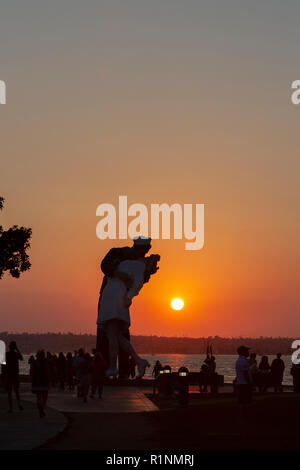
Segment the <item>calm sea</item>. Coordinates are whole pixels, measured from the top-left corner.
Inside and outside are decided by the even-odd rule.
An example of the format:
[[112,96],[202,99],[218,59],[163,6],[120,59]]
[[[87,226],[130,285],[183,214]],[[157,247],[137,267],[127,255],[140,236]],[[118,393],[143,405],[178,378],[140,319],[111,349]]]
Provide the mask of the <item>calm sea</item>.
[[[205,355],[175,354],[168,354],[164,355],[142,355],[142,357],[146,358],[152,366],[146,370],[145,377],[151,377],[153,367],[157,359],[164,365],[170,365],[173,371],[177,371],[180,366],[186,366],[191,371],[195,372],[199,371],[202,364],[205,358]],[[225,382],[230,383],[235,379],[235,362],[238,356],[234,355],[216,355],[217,372],[223,376],[224,374]],[[288,385],[292,385],[292,378],[290,374],[291,365],[291,356],[281,356],[286,365],[283,383]],[[20,363],[20,372],[23,374],[28,374],[29,370],[28,361],[29,355],[24,355],[24,361]],[[269,354],[269,363],[271,363],[275,356]],[[259,364],[260,357],[258,357],[258,362]]]

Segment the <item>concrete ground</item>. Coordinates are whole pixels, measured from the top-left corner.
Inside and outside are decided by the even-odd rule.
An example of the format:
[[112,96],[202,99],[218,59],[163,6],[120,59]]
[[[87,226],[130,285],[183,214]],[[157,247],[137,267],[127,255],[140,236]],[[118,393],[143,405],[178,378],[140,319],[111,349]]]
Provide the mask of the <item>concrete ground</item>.
[[179,406],[177,399],[152,398],[152,387],[116,386],[104,386],[103,398],[88,399],[88,403],[83,403],[82,399],[78,399],[75,391],[60,391],[55,388],[50,391],[48,400],[47,417],[40,420],[35,403],[35,397],[30,390],[30,384],[22,384],[21,394],[24,411],[18,411],[16,405],[14,413],[7,414],[7,396],[0,393],[0,449],[113,449],[117,450],[128,449],[238,449],[244,448],[261,449],[299,448],[300,436],[297,422],[294,418],[300,411],[299,395],[291,393],[277,394],[255,395],[245,429],[239,430],[236,398],[232,393],[232,387],[222,387],[219,397],[198,395],[197,387],[193,388],[189,406]]
[[83,403],[82,399],[78,399],[76,395],[76,391],[72,392],[68,391],[60,391],[56,388],[51,390],[48,397],[48,407],[46,411],[46,417],[42,419],[39,417],[36,405],[36,397],[31,393],[30,384],[21,384],[21,398],[24,411],[19,411],[16,403],[14,400],[14,413],[8,413],[8,404],[6,394],[1,393],[0,398],[0,450],[24,450],[37,448],[64,430],[68,423],[69,414],[66,418],[65,413],[84,414],[93,414],[98,417],[99,414],[140,413],[158,411],[158,407],[144,395],[145,389],[143,388],[109,386],[105,387],[102,399],[96,398],[92,399],[88,398],[88,403]]
[[8,405],[6,395],[0,394],[0,450],[28,450],[33,449],[39,446],[55,436],[64,430],[68,422],[65,416],[56,410],[48,408],[46,418],[40,419],[35,404],[26,400],[22,402],[24,408],[23,412],[18,410],[16,402],[14,402],[14,413],[7,413]]
[[[130,387],[105,386],[102,399],[95,397],[94,399],[88,398],[88,403],[83,403],[82,399],[77,398],[76,392],[62,391],[55,389],[49,394],[48,401],[48,406],[61,412],[66,413],[132,413],[158,411],[158,407],[150,400],[145,395],[145,389]],[[29,390],[23,393],[24,399],[31,401],[36,400]]]

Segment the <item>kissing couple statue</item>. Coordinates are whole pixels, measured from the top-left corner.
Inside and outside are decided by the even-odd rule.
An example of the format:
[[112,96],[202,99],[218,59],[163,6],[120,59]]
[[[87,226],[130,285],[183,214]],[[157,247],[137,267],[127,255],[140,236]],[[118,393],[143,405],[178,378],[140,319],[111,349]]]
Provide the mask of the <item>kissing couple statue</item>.
[[133,247],[112,248],[101,262],[101,268],[105,276],[102,283],[98,305],[97,334],[97,349],[100,349],[101,337],[106,336],[108,342],[109,364],[106,375],[112,377],[116,377],[120,374],[117,365],[117,360],[119,349],[124,350],[135,360],[138,370],[137,378],[141,378],[145,373],[145,369],[150,366],[147,360],[140,357],[130,343],[128,330],[130,326],[130,313],[129,309],[132,303],[133,297],[137,296],[145,283],[149,281],[150,277],[159,269],[157,265],[160,259],[160,255],[155,255],[145,256],[151,248],[151,238],[145,237],[138,237],[134,239]]

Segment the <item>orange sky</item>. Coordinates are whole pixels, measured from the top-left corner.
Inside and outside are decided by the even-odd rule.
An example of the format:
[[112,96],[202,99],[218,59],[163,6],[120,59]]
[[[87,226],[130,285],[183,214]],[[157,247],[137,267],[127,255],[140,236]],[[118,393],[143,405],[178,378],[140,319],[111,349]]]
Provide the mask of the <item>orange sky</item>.
[[[32,269],[18,280],[5,276],[0,283],[1,330],[95,332],[97,297],[101,279],[99,261],[112,245],[124,243],[96,239],[96,207],[103,202],[117,204],[119,195],[128,195],[128,203],[205,203],[205,247],[198,252],[184,251],[184,241],[153,241],[153,251],[161,254],[160,270],[134,301],[132,309],[132,333],[187,336],[288,335],[297,338],[300,327],[299,260],[299,131],[300,109],[290,104],[290,83],[299,77],[294,57],[299,31],[295,14],[291,11],[286,23],[279,5],[271,14],[261,6],[246,9],[220,6],[222,15],[217,15],[208,2],[204,8],[192,3],[183,12],[180,2],[174,2],[174,16],[159,2],[127,9],[118,2],[118,6],[101,8],[92,1],[87,9],[77,5],[71,10],[55,1],[51,4],[28,11],[20,5],[18,13],[6,5],[0,19],[0,39],[6,38],[1,58],[1,77],[7,83],[7,105],[0,106],[1,160],[1,194],[7,199],[0,219],[3,225],[22,224],[33,228],[31,256]],[[172,297],[183,297],[186,307],[178,313],[170,309]]]

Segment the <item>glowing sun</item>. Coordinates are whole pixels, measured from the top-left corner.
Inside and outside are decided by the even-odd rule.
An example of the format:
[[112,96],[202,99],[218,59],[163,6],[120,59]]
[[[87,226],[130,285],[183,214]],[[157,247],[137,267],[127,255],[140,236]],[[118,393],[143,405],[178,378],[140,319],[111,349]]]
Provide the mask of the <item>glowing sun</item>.
[[181,310],[184,306],[184,301],[180,298],[174,298],[171,302],[171,307],[175,310]]

